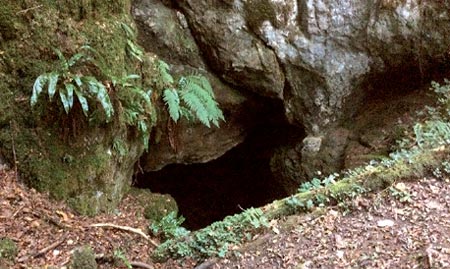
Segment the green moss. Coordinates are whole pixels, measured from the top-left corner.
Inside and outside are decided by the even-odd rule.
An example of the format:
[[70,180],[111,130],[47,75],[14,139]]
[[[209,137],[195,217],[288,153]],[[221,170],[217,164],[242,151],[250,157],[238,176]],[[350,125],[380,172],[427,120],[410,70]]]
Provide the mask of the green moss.
[[95,254],[91,247],[89,246],[85,246],[80,248],[76,249],[72,255],[72,259],[70,267],[72,269],[95,269],[97,268],[97,264],[95,258]]
[[[399,180],[414,180],[422,177],[426,175],[427,171],[431,171],[435,168],[440,166],[442,161],[449,159],[450,148],[442,147],[431,149],[430,148],[405,152],[404,156],[395,160],[391,160],[388,164],[380,164],[376,166],[371,166],[359,167],[339,181],[321,188],[299,193],[283,199],[275,201],[261,208],[264,217],[270,220],[299,213],[310,210],[320,203],[329,204],[334,204],[344,202],[366,192],[373,191],[378,191],[386,188]],[[152,254],[159,259],[165,260],[171,255],[181,255],[179,250],[181,245],[187,242],[191,245],[186,247],[191,253],[188,255],[195,257],[204,251],[204,247],[200,249],[192,247],[200,242],[209,246],[222,239],[228,237],[237,231],[222,230],[210,232],[213,227],[233,227],[242,225],[242,218],[246,212],[226,217],[223,221],[217,222],[207,227],[190,234],[188,239],[185,237],[172,239],[165,242]],[[241,229],[250,234],[254,228],[248,224]],[[243,237],[235,242],[241,242],[245,239]],[[311,207],[307,207],[308,203],[311,203]],[[208,238],[202,238],[206,234]]]
[[0,241],[0,261],[4,260],[6,262],[13,262],[15,259],[18,253],[17,245],[16,245],[14,241],[8,238],[1,238]]
[[159,221],[170,212],[175,212],[175,216],[178,212],[178,207],[175,200],[169,195],[165,194],[152,193],[150,190],[132,188],[129,194],[136,198],[139,203],[145,208],[143,214],[145,218],[154,221]]
[[[39,75],[54,69],[57,58],[52,48],[57,48],[67,55],[72,55],[83,45],[87,44],[94,48],[104,60],[103,66],[107,75],[120,76],[133,73],[140,74],[141,70],[136,62],[128,58],[126,52],[127,36],[119,24],[123,22],[132,25],[133,21],[129,14],[130,0],[79,0],[73,1],[51,0],[8,1],[0,6],[0,152],[12,164],[15,150],[19,172],[29,185],[41,191],[48,191],[53,198],[67,200],[81,213],[90,214],[96,213],[100,210],[109,211],[116,205],[131,182],[117,179],[132,178],[125,171],[131,171],[134,162],[143,151],[143,147],[138,146],[138,136],[117,118],[110,125],[94,124],[83,116],[77,103],[68,116],[56,102],[39,102],[33,111],[28,103],[34,81]],[[121,159],[110,150],[115,140],[122,139],[127,145],[129,153]],[[97,77],[102,81],[106,80],[106,76],[93,66],[89,66],[81,70]]]

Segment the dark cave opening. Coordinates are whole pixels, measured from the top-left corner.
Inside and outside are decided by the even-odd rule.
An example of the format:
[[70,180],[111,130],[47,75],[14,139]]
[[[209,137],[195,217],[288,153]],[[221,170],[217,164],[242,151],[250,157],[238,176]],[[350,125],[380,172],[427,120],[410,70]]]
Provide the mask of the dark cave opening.
[[236,214],[247,208],[261,206],[286,196],[287,194],[273,175],[270,168],[270,160],[275,149],[289,141],[300,139],[304,136],[302,129],[285,124],[271,124],[254,128],[248,135],[245,141],[215,160],[202,164],[193,164],[189,165],[177,164],[169,165],[158,171],[145,173],[138,176],[135,181],[135,186],[141,188],[147,188],[156,193],[166,193],[172,195],[177,202],[179,209],[179,214],[185,217],[184,227],[194,230],[204,227],[215,221],[222,220],[225,216]]

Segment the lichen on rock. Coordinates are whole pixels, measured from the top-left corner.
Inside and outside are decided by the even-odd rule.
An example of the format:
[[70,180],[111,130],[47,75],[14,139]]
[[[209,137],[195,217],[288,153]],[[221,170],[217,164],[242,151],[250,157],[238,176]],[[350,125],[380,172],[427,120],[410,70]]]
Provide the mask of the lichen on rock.
[[146,189],[142,189],[132,188],[128,194],[133,196],[144,208],[143,215],[146,219],[153,221],[159,221],[165,216],[171,212],[178,213],[178,207],[176,202],[173,197],[167,194],[152,193],[151,191]]

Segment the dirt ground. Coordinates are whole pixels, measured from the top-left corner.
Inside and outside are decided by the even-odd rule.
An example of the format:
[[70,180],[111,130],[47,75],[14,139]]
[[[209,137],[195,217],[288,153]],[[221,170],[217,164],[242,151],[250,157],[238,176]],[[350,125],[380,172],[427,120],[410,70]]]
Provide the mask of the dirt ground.
[[[94,248],[100,268],[127,268],[124,263],[113,263],[114,253],[122,252],[128,261],[137,268],[211,268],[400,268],[450,268],[450,184],[448,179],[425,178],[415,181],[397,183],[396,188],[356,199],[345,207],[318,208],[310,214],[291,216],[271,223],[271,228],[264,233],[255,237],[253,241],[234,250],[224,259],[219,260],[213,259],[198,265],[188,259],[181,264],[175,261],[170,261],[164,264],[152,263],[148,256],[154,247],[151,242],[135,231],[127,231],[122,228],[129,227],[147,232],[147,222],[140,213],[141,207],[130,198],[125,199],[116,215],[102,215],[92,218],[78,216],[62,204],[51,201],[43,194],[38,193],[25,187],[17,181],[14,172],[1,169],[0,174],[0,238],[9,237],[17,243],[19,251],[14,264],[3,264],[9,268],[47,268],[52,265],[61,268],[68,265],[71,252],[78,247],[88,244]],[[106,227],[91,227],[96,223],[111,224],[124,226],[120,228]],[[150,239],[157,244],[157,239]]]
[[[228,258],[213,264],[210,268],[365,268],[450,268],[450,185],[448,181],[431,178],[424,178],[413,182],[397,183],[403,194],[399,194],[390,188],[380,193],[358,198],[350,204],[350,211],[335,208],[319,209],[315,212],[301,216],[292,216],[278,222],[274,229],[259,239],[244,246],[245,251],[240,255],[233,255]],[[402,197],[408,197],[402,203]]]

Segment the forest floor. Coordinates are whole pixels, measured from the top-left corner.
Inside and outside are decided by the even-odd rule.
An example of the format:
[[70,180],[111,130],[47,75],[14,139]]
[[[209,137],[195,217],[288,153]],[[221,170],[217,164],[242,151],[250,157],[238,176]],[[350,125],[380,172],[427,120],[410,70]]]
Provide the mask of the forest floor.
[[[201,263],[199,268],[310,268],[450,268],[450,180],[441,180],[431,177],[417,180],[398,183],[393,187],[380,192],[363,196],[351,201],[346,208],[329,207],[319,208],[308,214],[291,216],[272,222],[271,227],[248,243],[238,247],[225,258],[220,260],[214,259]],[[49,200],[45,194],[40,194],[18,182],[13,171],[0,169],[0,238],[8,237],[16,243],[19,250],[14,263],[3,264],[3,268],[62,268],[69,265],[71,253],[80,246],[88,245],[93,248],[100,268],[126,268],[126,261],[138,268],[195,268],[194,261],[186,260],[180,264],[176,261],[170,261],[163,264],[152,263],[149,257],[154,247],[150,241],[135,231],[128,231],[125,227],[140,229],[146,234],[148,223],[142,216],[140,205],[129,197],[124,200],[117,215],[100,215],[92,218],[79,216],[62,204]],[[91,226],[99,223],[123,226],[120,228]]]
[[[310,213],[291,216],[272,221],[269,228],[255,236],[250,242],[240,246],[231,246],[232,251],[224,259],[212,259],[199,264],[192,260],[176,261],[171,260],[164,263],[153,263],[150,257],[156,245],[160,243],[157,238],[148,237],[148,221],[143,216],[143,208],[133,196],[125,197],[115,214],[103,214],[93,217],[78,216],[63,203],[53,201],[45,195],[23,185],[13,170],[0,165],[0,244],[3,238],[13,239],[19,251],[11,263],[1,259],[5,254],[0,251],[0,268],[66,268],[70,265],[72,252],[79,247],[88,245],[93,248],[99,268],[127,268],[127,264],[136,268],[173,269],[180,268],[214,269],[223,268],[296,268],[450,268],[450,179],[437,177],[430,172],[428,177],[396,183],[391,187],[377,193],[366,194],[347,203],[345,207],[318,207]],[[416,122],[410,116],[423,105],[425,98],[409,97],[393,103],[379,101],[375,107],[366,106],[367,115],[361,115],[366,121],[357,120],[356,129],[361,129],[361,137],[381,137],[380,132],[394,132],[400,118],[404,122]],[[377,130],[374,136],[366,130]],[[391,140],[382,138],[381,144]],[[376,147],[379,139],[372,144]],[[387,125],[391,130],[384,130]]]

